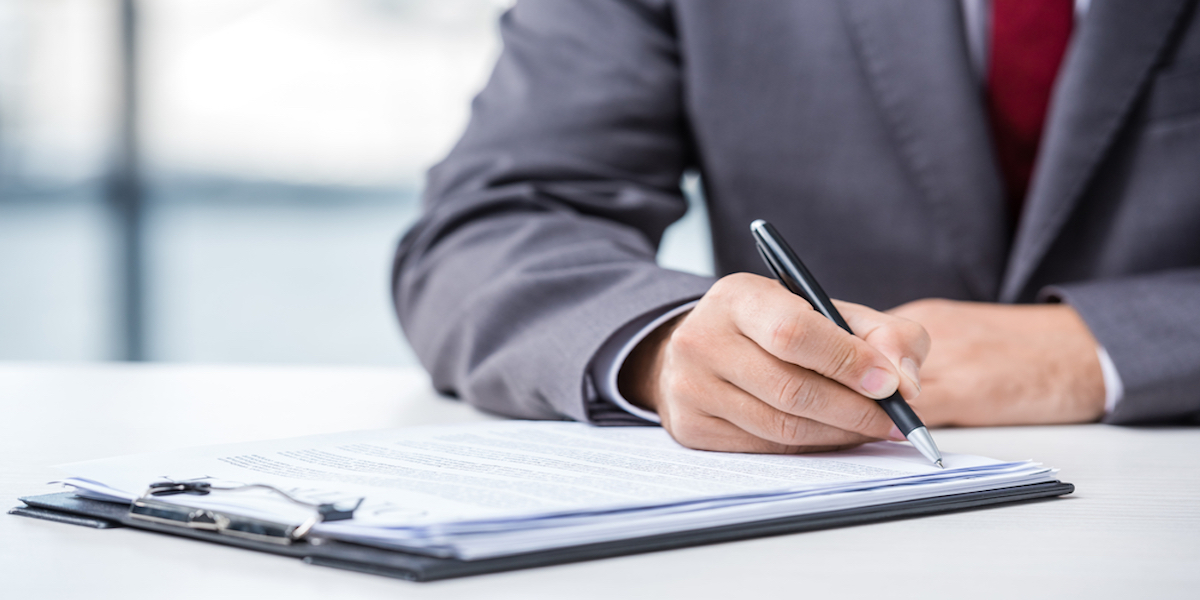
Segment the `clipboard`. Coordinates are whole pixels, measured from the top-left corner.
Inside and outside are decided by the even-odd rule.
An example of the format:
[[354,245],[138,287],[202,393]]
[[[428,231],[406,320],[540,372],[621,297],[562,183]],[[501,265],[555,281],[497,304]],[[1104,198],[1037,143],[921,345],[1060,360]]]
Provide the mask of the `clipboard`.
[[230,529],[189,527],[173,523],[171,518],[154,520],[138,516],[130,505],[82,498],[67,492],[19,498],[24,505],[9,510],[10,514],[102,529],[128,527],[298,558],[309,564],[423,582],[660,551],[755,538],[941,514],[1056,497],[1072,493],[1075,485],[1058,481],[1047,482],[818,513],[584,545],[470,561],[435,557],[318,537],[303,532],[297,537],[295,528],[251,527],[253,535],[235,534]]

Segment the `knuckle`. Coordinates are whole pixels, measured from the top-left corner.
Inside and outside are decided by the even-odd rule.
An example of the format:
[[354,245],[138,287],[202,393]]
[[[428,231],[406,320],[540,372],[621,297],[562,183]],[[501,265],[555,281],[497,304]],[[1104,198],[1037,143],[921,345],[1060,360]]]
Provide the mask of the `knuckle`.
[[778,442],[788,445],[794,445],[802,442],[809,428],[808,424],[808,420],[786,413],[778,413],[775,419],[774,429],[778,436]]
[[702,354],[708,346],[704,340],[705,336],[697,327],[689,327],[686,322],[671,334],[670,343],[671,351],[676,354],[686,359],[694,359]]
[[829,358],[827,375],[834,379],[845,381],[851,378],[853,374],[857,372],[863,359],[862,353],[856,344],[850,343],[837,343],[830,352],[826,353]]
[[817,387],[811,377],[787,372],[783,372],[779,377],[775,387],[775,393],[781,410],[795,415],[806,414],[810,412],[817,399]]
[[769,342],[772,347],[768,350],[777,355],[789,355],[797,349],[806,345],[809,332],[803,320],[796,316],[789,315],[778,318],[773,324],[770,330]]
[[717,280],[710,288],[708,293],[719,299],[732,298],[738,295],[737,290],[744,285],[747,273],[735,273],[723,277]]

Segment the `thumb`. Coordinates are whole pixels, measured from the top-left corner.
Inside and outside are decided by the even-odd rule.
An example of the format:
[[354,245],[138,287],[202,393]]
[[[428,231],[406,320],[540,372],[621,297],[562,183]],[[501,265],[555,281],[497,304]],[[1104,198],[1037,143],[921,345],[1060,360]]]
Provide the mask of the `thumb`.
[[912,400],[920,394],[920,369],[929,353],[930,337],[924,328],[914,321],[877,311],[861,305],[840,301],[833,301],[856,335],[881,352],[901,375],[900,382],[900,394],[907,400]]

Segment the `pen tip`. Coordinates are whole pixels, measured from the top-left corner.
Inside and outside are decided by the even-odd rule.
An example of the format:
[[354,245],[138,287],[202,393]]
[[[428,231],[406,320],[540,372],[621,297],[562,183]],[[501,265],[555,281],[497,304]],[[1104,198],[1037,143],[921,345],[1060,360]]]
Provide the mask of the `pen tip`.
[[939,459],[935,461],[936,466],[941,469],[945,468],[941,459]]

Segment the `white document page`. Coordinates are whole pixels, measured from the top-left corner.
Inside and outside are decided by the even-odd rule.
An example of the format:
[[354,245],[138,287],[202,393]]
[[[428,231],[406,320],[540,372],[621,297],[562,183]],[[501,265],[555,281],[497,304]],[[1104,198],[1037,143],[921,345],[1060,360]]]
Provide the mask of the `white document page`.
[[[600,428],[578,423],[507,421],[338,434],[171,451],[70,464],[60,467],[73,477],[66,482],[91,495],[131,500],[154,481],[204,479],[218,485],[267,483],[314,502],[366,498],[353,520],[319,525],[318,533],[406,548],[452,548],[455,555],[479,557],[566,544],[639,535],[638,529],[672,531],[721,517],[732,523],[802,510],[827,510],[1052,479],[1050,470],[1030,462],[1006,462],[977,456],[945,454],[946,471],[935,468],[908,444],[881,442],[838,453],[791,456],[732,454],[689,450],[677,444],[659,427]],[[215,492],[209,496],[167,495],[160,500],[297,523],[306,517],[304,510],[261,492]]]

